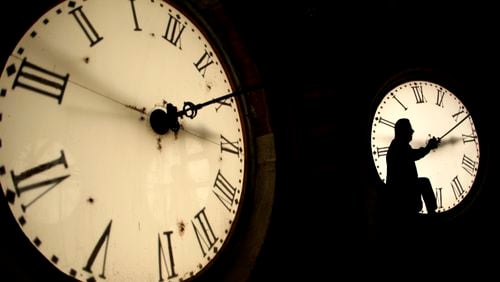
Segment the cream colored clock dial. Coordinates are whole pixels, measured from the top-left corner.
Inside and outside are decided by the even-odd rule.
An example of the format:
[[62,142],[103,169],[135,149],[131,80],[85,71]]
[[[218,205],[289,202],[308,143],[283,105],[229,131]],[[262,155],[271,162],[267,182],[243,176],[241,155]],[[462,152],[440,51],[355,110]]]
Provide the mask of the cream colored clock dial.
[[152,129],[150,114],[168,103],[181,107],[185,101],[201,103],[233,92],[233,80],[216,46],[191,17],[172,3],[156,0],[77,0],[62,2],[42,16],[24,35],[7,60],[0,79],[0,183],[13,214],[26,236],[40,252],[60,270],[81,281],[184,281],[201,274],[223,249],[236,223],[244,194],[247,167],[246,130],[242,108],[237,98],[231,98],[209,105],[198,112],[196,118],[179,118],[179,131],[158,132]]

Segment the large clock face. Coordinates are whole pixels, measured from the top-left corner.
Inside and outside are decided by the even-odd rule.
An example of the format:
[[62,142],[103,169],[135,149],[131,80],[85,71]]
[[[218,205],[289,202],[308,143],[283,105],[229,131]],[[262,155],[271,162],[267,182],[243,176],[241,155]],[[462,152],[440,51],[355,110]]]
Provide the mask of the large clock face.
[[[391,141],[394,137],[394,126],[397,120],[404,118],[409,120],[414,131],[410,145],[414,148],[424,147],[431,137],[440,138],[440,143],[438,148],[416,162],[418,176],[429,178],[437,201],[437,212],[447,212],[458,206],[470,192],[475,181],[480,161],[480,144],[473,118],[466,106],[453,92],[441,85],[430,81],[420,80],[411,80],[398,85],[384,94],[379,103],[373,118],[371,129],[371,147],[373,160],[378,174],[382,181],[386,183],[386,155]],[[424,205],[421,213],[427,213]]]
[[238,216],[245,189],[246,155],[245,125],[238,100],[231,97],[200,109],[194,119],[178,118],[179,129],[162,132],[154,129],[151,113],[166,110],[166,103],[182,108],[184,102],[201,103],[233,92],[232,79],[218,51],[200,27],[184,12],[167,2],[156,0],[84,0],[62,2],[42,16],[24,35],[8,58],[0,79],[0,184],[13,214],[26,236],[40,252],[61,271],[82,281],[183,281],[198,275],[215,259],[228,241]]

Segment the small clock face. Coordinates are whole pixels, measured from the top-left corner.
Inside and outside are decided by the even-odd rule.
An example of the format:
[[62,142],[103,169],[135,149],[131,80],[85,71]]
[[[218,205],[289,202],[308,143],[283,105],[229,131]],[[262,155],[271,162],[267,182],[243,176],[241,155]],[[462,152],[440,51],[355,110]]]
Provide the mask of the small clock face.
[[183,102],[202,103],[234,91],[231,78],[218,51],[205,34],[187,14],[167,2],[156,0],[86,0],[62,2],[42,16],[21,39],[7,60],[0,82],[0,184],[13,214],[26,236],[42,254],[64,273],[83,281],[183,281],[198,275],[213,261],[227,242],[237,220],[244,193],[247,166],[246,131],[240,104],[236,98],[229,98],[200,109],[196,117],[179,119],[180,130],[159,133],[153,129],[150,114],[170,103],[182,109]]
[[[439,147],[415,163],[417,167],[419,177],[427,177],[430,181],[437,200],[437,212],[445,212],[451,210],[462,202],[471,190],[475,181],[480,161],[480,144],[473,118],[466,106],[453,92],[439,84],[422,80],[411,80],[396,86],[385,94],[378,105],[371,125],[371,147],[373,160],[380,179],[385,183],[386,179],[386,154],[394,135],[394,126],[397,120],[405,117],[409,120],[414,131],[410,145],[414,148],[423,147],[431,137],[441,138]],[[425,205],[422,212],[426,214]]]

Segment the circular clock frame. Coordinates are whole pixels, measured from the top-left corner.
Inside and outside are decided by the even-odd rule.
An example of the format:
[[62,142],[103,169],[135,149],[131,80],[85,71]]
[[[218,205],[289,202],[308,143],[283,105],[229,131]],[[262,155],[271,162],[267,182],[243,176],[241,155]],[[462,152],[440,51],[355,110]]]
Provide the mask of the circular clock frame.
[[[378,214],[384,218],[392,213],[387,202],[388,197],[385,182],[379,172],[380,168],[376,165],[379,153],[373,143],[373,127],[375,123],[375,119],[378,115],[378,109],[390,93],[398,87],[407,83],[417,81],[424,83],[427,82],[433,87],[437,87],[441,86],[453,96],[456,96],[470,114],[473,120],[474,129],[480,144],[479,149],[480,161],[475,168],[475,174],[472,185],[463,198],[454,206],[436,213],[431,216],[425,211],[425,203],[424,206],[424,213],[418,214],[421,220],[432,222],[452,222],[467,215],[467,211],[471,211],[481,192],[485,177],[485,167],[488,161],[486,137],[481,139],[483,130],[479,108],[474,97],[475,93],[471,89],[473,86],[462,83],[447,71],[434,68],[414,68],[398,72],[390,77],[378,90],[372,102],[369,119],[370,152],[371,166],[370,171],[372,172],[370,177],[374,180],[377,193],[378,208]],[[425,175],[419,173],[419,177],[427,177]],[[387,143],[391,140],[394,136],[391,136]],[[412,145],[413,148],[420,147]]]
[[[264,89],[254,90],[248,97],[239,98],[245,109],[245,121],[249,130],[248,143],[250,148],[248,156],[253,159],[247,174],[245,198],[242,202],[242,207],[238,216],[240,224],[233,229],[231,237],[220,252],[216,260],[212,261],[210,267],[203,271],[196,277],[196,281],[201,280],[221,280],[232,279],[243,280],[247,279],[255,262],[267,231],[274,194],[275,163],[274,146],[274,139],[268,115]],[[239,80],[233,83],[242,87],[259,84],[260,78],[255,66],[252,62],[241,40],[233,29],[229,18],[224,13],[222,4],[210,5],[193,7],[184,3],[179,5],[191,13],[194,18],[198,17],[198,22],[212,28],[203,28],[224,53],[219,55],[229,62],[227,66]],[[22,232],[13,229],[12,233],[23,246],[19,257],[14,259],[14,266],[22,259],[26,263],[25,253],[34,260],[31,266],[45,274],[58,275],[58,271],[54,271],[51,264],[46,261],[36,252],[31,253],[33,249],[30,243],[18,238]],[[2,202],[5,200],[2,194]]]

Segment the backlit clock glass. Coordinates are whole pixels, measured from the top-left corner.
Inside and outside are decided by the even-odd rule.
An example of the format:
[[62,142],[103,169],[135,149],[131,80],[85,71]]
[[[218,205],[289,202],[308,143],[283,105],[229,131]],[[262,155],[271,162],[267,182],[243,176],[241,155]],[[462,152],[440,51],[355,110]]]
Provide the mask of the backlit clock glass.
[[[480,144],[473,117],[465,105],[452,91],[437,83],[424,80],[411,80],[402,83],[387,91],[380,100],[374,115],[371,128],[371,146],[373,161],[380,179],[384,182],[386,181],[386,156],[388,148],[394,136],[394,126],[397,120],[404,118],[409,119],[414,131],[413,138],[410,144],[414,148],[423,147],[432,136],[440,139],[440,147],[415,163],[420,176],[429,178],[433,187],[437,202],[437,212],[445,212],[451,210],[462,202],[470,191],[476,178],[480,160]],[[426,213],[425,204],[422,213]]]

